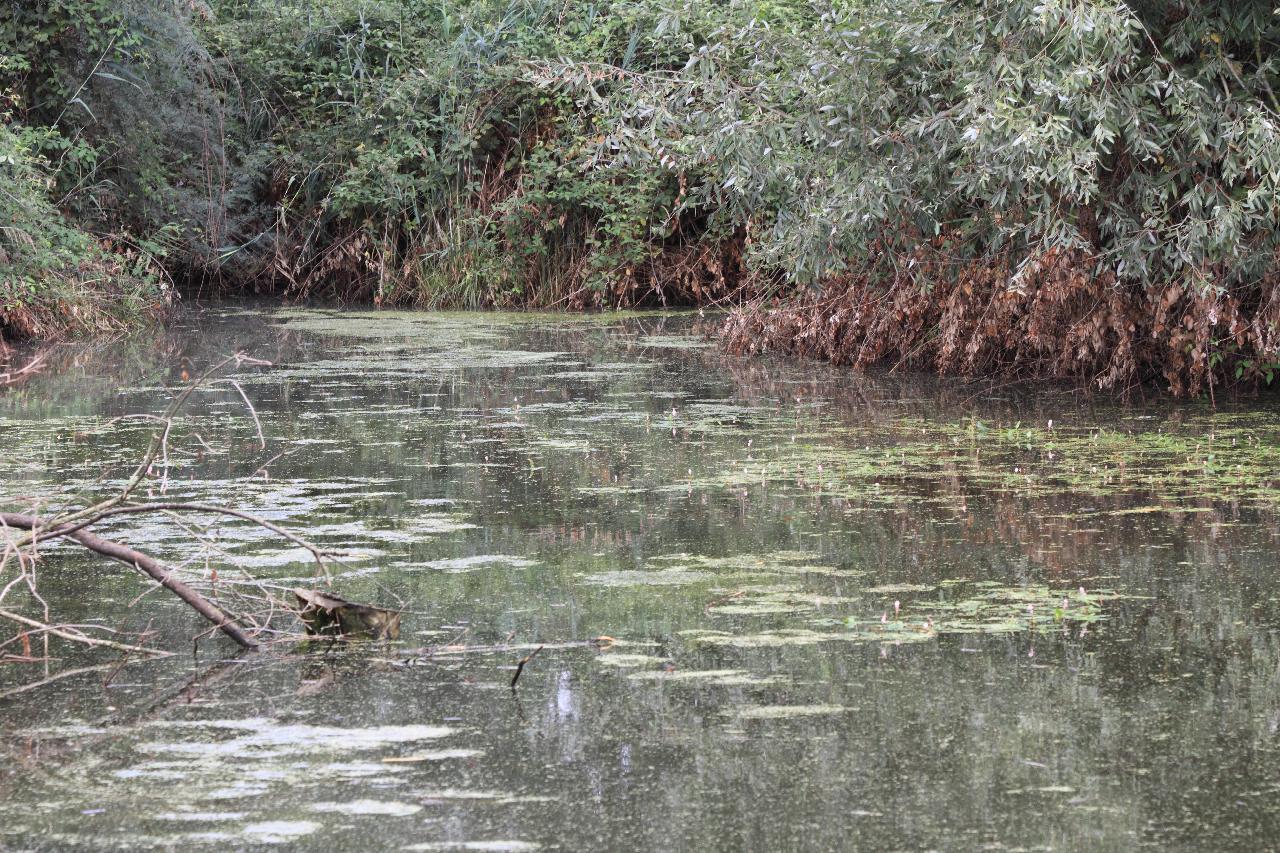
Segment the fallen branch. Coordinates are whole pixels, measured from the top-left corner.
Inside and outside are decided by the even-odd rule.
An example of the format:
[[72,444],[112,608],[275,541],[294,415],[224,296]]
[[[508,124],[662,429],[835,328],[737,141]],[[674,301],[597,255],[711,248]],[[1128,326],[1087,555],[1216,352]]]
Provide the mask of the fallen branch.
[[[231,617],[175,576],[158,561],[148,555],[118,543],[104,539],[83,529],[68,530],[69,526],[55,527],[51,532],[56,536],[70,538],[92,551],[139,569],[176,595],[243,648],[256,649],[258,644],[246,635],[234,622]],[[40,538],[44,538],[48,524],[35,516],[17,513],[0,512],[0,522],[10,527],[39,532]],[[81,642],[87,639],[52,631],[55,635]],[[94,643],[117,647],[123,645],[95,639]],[[128,647],[129,650],[140,651],[142,647]],[[34,623],[43,628],[43,623]],[[1,610],[0,615],[7,615]]]
[[93,647],[104,647],[126,652],[144,654],[158,657],[169,656],[173,653],[164,651],[92,637],[37,621],[6,610],[0,609],[0,617],[33,628],[40,632],[54,635],[70,641]]
[[198,502],[177,502],[169,501],[129,504],[105,509],[93,517],[63,526],[43,529],[39,533],[41,540],[70,536],[111,516],[155,512],[176,512],[183,511],[225,515],[248,521],[274,533],[308,551],[316,561],[322,573],[328,578],[328,570],[324,562],[325,557],[336,557],[351,556],[350,552],[322,548],[295,534],[265,519],[242,510]]

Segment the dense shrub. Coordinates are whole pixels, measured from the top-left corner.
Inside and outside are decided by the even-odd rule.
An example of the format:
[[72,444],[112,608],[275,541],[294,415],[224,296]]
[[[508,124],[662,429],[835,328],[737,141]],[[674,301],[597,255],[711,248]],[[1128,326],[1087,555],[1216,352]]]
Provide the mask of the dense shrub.
[[102,240],[68,221],[49,201],[48,190],[52,181],[47,166],[33,152],[39,135],[21,126],[0,126],[0,170],[6,177],[0,184],[0,346],[6,338],[47,337],[67,331],[115,331],[167,302],[168,290],[147,253]]
[[1078,377],[1117,389],[1161,374],[1178,393],[1196,393],[1217,379],[1266,377],[1277,358],[1277,193],[1280,171],[1275,93],[1280,20],[1266,2],[1125,4],[1101,0],[978,0],[943,2],[583,2],[236,2],[216,4],[218,41],[260,97],[254,124],[276,148],[271,194],[282,203],[273,234],[249,236],[246,251],[260,250],[260,273],[299,292],[421,303],[590,305],[672,300],[698,303],[755,292],[770,297],[735,315],[726,340],[739,349],[806,353],[863,365],[889,360],[932,369]]
[[145,235],[181,275],[307,296],[432,306],[686,304],[752,301],[733,315],[724,338],[733,349],[811,354],[861,366],[886,363],[953,372],[1072,377],[1117,390],[1159,377],[1177,394],[1198,394],[1221,382],[1270,380],[1280,359],[1278,191],[1280,187],[1280,17],[1262,0],[1125,2],[1110,0],[478,0],[128,0],[17,4],[0,27],[0,46],[18,59],[2,72],[33,155],[47,157],[59,207],[106,234]]
[[[1276,289],[1280,139],[1275,93],[1280,25],[1269,4],[1059,2],[905,4],[869,15],[865,8],[831,21],[829,47],[811,65],[830,86],[816,112],[832,115],[826,135],[837,152],[805,174],[803,215],[775,218],[768,243],[772,259],[812,258],[799,267],[824,285],[775,307],[762,303],[736,316],[727,334],[738,350],[783,349],[862,365],[882,361],[969,373],[1010,372],[1086,378],[1113,389],[1161,375],[1176,393],[1197,393],[1221,379],[1270,379],[1280,352]],[[858,32],[859,48],[838,46]],[[876,31],[875,49],[866,49],[867,32]]]
[[225,134],[227,72],[206,53],[193,25],[212,14],[201,4],[175,0],[55,0],[47,3],[0,3],[0,118],[4,125],[6,196],[6,261],[0,263],[0,286],[4,292],[7,333],[46,335],[137,322],[168,302],[172,280],[200,274],[216,266],[222,239],[237,218],[254,209],[251,173],[237,160]]
[[284,284],[290,293],[433,305],[543,304],[573,307],[652,301],[709,302],[737,290],[742,239],[731,231],[711,234],[699,216],[680,208],[686,181],[647,162],[605,168],[595,161],[609,111],[576,102],[572,74],[556,75],[550,59],[567,53],[607,67],[657,67],[684,62],[683,47],[652,34],[658,16],[647,6],[534,3],[320,2],[218,3],[217,43],[224,53],[237,57],[241,78],[255,96],[245,125],[261,129],[276,153],[269,194],[280,202],[280,216],[272,232],[245,236],[244,254],[258,258],[260,276]]
[[[136,46],[122,20],[104,3],[13,4],[0,19],[0,199],[0,345],[6,338],[47,337],[66,332],[118,330],[166,304],[170,291],[154,259],[157,246],[150,240],[132,241],[99,219],[96,225],[84,218],[67,216],[95,182],[95,168],[104,151],[69,112],[92,114],[89,75],[113,76],[108,59],[115,50],[128,51]],[[80,67],[92,51],[99,57],[88,71]]]

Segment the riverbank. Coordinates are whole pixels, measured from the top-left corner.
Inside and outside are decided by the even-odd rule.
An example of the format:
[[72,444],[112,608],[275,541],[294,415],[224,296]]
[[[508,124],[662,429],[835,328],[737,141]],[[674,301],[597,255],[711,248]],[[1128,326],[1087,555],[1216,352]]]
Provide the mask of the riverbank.
[[163,269],[146,250],[96,235],[55,207],[47,193],[52,178],[33,154],[28,137],[10,127],[0,125],[0,163],[6,164],[8,180],[0,191],[0,318],[0,352],[9,341],[44,340],[67,336],[118,333],[161,316],[172,300],[172,291]]
[[[1180,397],[1269,384],[1280,365],[1280,128],[1279,21],[1262,1],[1189,15],[1176,4],[994,2],[824,5],[820,16],[806,3],[685,4],[467,1],[431,6],[371,0],[218,1],[175,8],[133,0],[103,10],[88,1],[11,17],[0,28],[18,58],[0,65],[0,105],[49,206],[81,232],[96,260],[66,262],[85,302],[139,316],[161,304],[165,279],[202,292],[424,308],[598,308],[712,305],[738,307],[724,335],[731,350],[805,355],[862,367],[881,363],[954,374],[1071,379],[1119,395],[1151,382]],[[5,334],[47,334],[86,326],[53,287],[26,288],[36,302],[8,287],[0,312]],[[28,240],[48,256],[36,232],[51,218],[40,213],[2,232],[0,248],[12,255]]]

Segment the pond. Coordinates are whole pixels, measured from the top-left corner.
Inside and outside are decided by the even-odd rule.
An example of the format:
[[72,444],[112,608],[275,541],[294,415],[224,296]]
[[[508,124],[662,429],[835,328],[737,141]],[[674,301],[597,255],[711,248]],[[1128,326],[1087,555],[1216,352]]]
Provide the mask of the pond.
[[[252,305],[188,312],[151,339],[67,349],[44,375],[0,398],[0,474],[9,507],[40,495],[48,508],[112,494],[145,448],[152,424],[126,415],[161,412],[186,376],[238,349],[272,364],[240,367],[198,393],[153,495],[232,505],[357,555],[334,564],[332,590],[350,599],[404,609],[399,643],[278,644],[244,655],[221,639],[191,640],[208,626],[134,573],[60,545],[40,560],[40,590],[58,622],[153,631],[150,643],[182,654],[102,669],[117,656],[51,643],[52,662],[0,665],[0,848],[370,850],[1268,849],[1280,835],[1280,418],[1273,402],[1117,405],[1059,388],[996,387],[725,356],[704,338],[696,314],[537,315],[278,310]],[[283,588],[318,583],[308,553],[245,521],[147,516],[113,520],[102,532],[155,554],[194,579],[251,576]],[[510,688],[517,660],[541,649]],[[4,606],[37,613],[14,592]]]

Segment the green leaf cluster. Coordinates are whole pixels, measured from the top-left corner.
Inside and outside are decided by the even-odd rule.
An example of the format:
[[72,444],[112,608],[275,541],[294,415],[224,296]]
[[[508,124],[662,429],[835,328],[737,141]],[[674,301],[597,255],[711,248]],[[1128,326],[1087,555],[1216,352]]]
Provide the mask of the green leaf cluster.
[[999,0],[884,2],[570,0],[259,2],[218,2],[216,36],[268,107],[290,214],[320,226],[304,249],[317,252],[355,227],[366,227],[383,256],[378,266],[426,279],[423,268],[464,257],[516,257],[484,268],[511,288],[538,284],[537,265],[581,258],[586,279],[615,278],[680,244],[744,235],[751,264],[767,279],[810,285],[868,263],[892,265],[922,242],[946,234],[957,260],[1009,254],[1024,265],[1052,250],[1076,253],[1122,283],[1225,291],[1256,286],[1275,265],[1280,146],[1276,96],[1280,19],[1266,2],[1125,4],[1108,0]]

